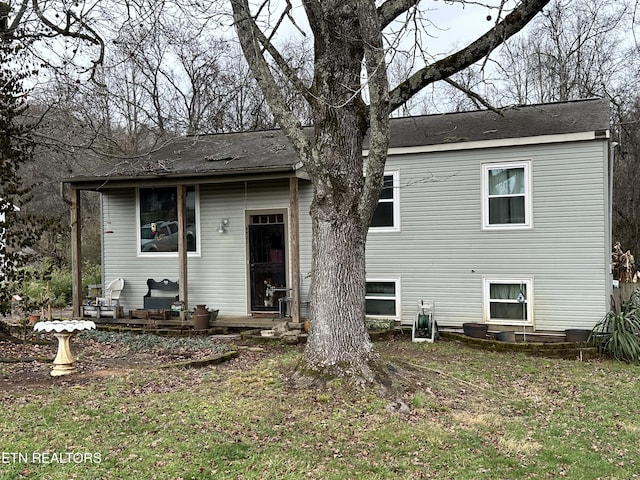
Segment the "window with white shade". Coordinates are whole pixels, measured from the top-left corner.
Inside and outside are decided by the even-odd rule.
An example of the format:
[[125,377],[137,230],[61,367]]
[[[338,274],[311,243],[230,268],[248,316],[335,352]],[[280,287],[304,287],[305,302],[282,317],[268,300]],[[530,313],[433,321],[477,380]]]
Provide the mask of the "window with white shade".
[[483,278],[483,285],[484,309],[484,318],[486,323],[517,325],[529,325],[533,324],[533,311],[532,307],[533,289],[533,280],[530,276],[520,278]]
[[531,188],[530,161],[483,164],[482,193],[482,207],[483,229],[489,230],[523,228],[528,228],[532,226],[531,215]]

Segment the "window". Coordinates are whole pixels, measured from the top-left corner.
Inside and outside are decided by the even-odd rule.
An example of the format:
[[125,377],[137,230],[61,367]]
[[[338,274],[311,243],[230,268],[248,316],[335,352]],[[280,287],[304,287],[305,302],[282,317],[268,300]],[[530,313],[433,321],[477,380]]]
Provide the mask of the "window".
[[370,316],[385,317],[399,317],[399,310],[398,306],[399,298],[399,279],[376,279],[374,280],[368,280],[366,284],[366,315]]
[[381,192],[376,211],[374,213],[370,226],[373,231],[399,231],[399,176],[397,171],[390,173],[385,173],[383,183],[383,188]]
[[532,301],[533,295],[532,288],[533,282],[532,278],[501,278],[497,279],[493,278],[484,278],[483,290],[484,302],[484,318],[487,323],[531,325],[533,323],[532,312]]
[[[138,189],[139,221],[139,251],[143,253],[178,252],[177,192],[177,187],[162,187],[160,188],[142,188]],[[186,188],[187,220],[186,234],[187,240],[187,252],[195,252],[197,248],[196,189],[193,185]]]
[[284,224],[284,214],[262,214],[260,215],[251,215],[251,224]]
[[502,229],[525,228],[531,227],[531,192],[530,161],[495,164],[483,164],[483,229]]

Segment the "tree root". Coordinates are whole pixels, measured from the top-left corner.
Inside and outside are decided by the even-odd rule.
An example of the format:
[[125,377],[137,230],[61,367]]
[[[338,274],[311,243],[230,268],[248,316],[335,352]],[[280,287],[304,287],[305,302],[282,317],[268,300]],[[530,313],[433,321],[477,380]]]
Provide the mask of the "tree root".
[[45,345],[53,342],[38,340],[30,340],[17,337],[12,334],[10,330],[4,322],[0,320],[0,341],[4,341],[13,343],[18,344],[38,344]]
[[0,321],[0,341],[6,341],[14,343],[20,343],[18,344],[24,343],[22,339],[19,338],[12,335],[8,328],[4,323]]
[[372,355],[367,362],[357,367],[350,365],[335,365],[327,366],[321,369],[309,367],[302,358],[288,376],[290,387],[294,389],[309,389],[322,390],[339,385],[349,388],[373,388],[378,390],[378,394],[392,405],[403,405],[402,397],[405,391],[402,374],[398,367],[390,363],[382,361],[377,355]]

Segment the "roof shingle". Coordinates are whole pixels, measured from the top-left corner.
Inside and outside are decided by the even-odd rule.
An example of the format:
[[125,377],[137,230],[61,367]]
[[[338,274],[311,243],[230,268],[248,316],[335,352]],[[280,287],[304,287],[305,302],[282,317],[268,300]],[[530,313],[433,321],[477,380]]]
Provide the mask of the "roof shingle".
[[[589,99],[560,103],[510,107],[503,109],[501,114],[488,110],[397,118],[391,119],[390,147],[405,147],[434,145],[476,141],[589,132],[609,129],[609,102],[603,99]],[[96,173],[94,177],[80,176],[68,178],[67,182],[72,183],[93,180],[100,178],[120,179],[148,177],[175,177],[179,176],[249,174],[272,171],[277,172],[291,172],[298,161],[298,157],[282,131],[278,130],[258,131],[181,137],[142,157],[125,161]],[[312,136],[312,127],[307,127],[307,134]]]

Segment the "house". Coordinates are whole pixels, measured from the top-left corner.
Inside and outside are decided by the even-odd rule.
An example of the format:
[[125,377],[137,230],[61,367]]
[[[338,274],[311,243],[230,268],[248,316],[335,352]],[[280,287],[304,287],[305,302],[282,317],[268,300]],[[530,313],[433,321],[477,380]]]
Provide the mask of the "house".
[[[367,240],[367,307],[369,315],[411,323],[421,300],[435,302],[435,318],[442,327],[461,327],[464,322],[486,322],[496,329],[516,328],[539,332],[556,332],[571,328],[590,328],[606,313],[611,289],[611,158],[608,102],[599,98],[579,101],[507,108],[499,115],[491,110],[393,119],[384,188]],[[91,176],[77,176],[65,180],[74,195],[73,219],[79,215],[79,190],[96,190],[102,194],[104,283],[121,276],[127,283],[120,300],[125,310],[142,308],[147,278],[181,280],[180,287],[189,305],[204,304],[220,309],[220,316],[250,316],[257,313],[278,311],[278,296],[291,295],[294,320],[306,315],[305,302],[309,291],[311,258],[310,183],[286,138],[277,130],[180,138],[141,159],[132,160]],[[79,229],[75,221],[73,249],[80,256]],[[77,269],[74,300],[77,309],[81,301]],[[183,248],[178,247],[180,220],[184,224]]]

